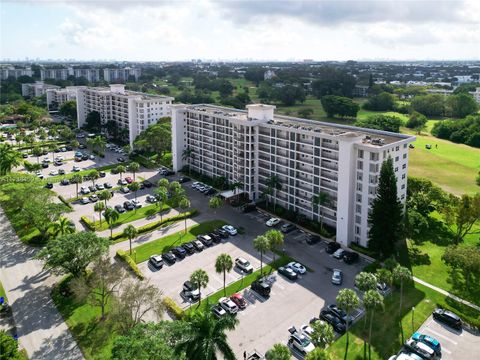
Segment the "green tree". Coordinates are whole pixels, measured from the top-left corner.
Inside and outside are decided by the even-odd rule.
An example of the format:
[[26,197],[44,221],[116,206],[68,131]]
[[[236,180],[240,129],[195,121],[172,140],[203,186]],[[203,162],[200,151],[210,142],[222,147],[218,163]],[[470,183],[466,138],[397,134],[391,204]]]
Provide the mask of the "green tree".
[[206,271],[202,269],[198,269],[193,272],[190,277],[190,281],[195,284],[199,291],[199,302],[198,306],[200,306],[201,302],[201,290],[206,287],[209,281],[209,279],[208,275]]
[[37,159],[37,163],[39,163],[39,157],[42,156],[43,152],[41,148],[37,146],[36,146],[32,149],[32,153]]
[[100,132],[101,128],[101,117],[99,112],[97,111],[92,111],[87,114],[85,121],[86,123],[85,127],[89,130],[94,131]]
[[[140,184],[139,183],[134,181],[128,185],[129,190],[133,192],[135,200],[137,199],[137,192],[140,188]],[[136,208],[135,206],[135,210],[136,212]]]
[[77,119],[77,108],[76,101],[74,100],[70,100],[65,102],[60,106],[59,111],[61,115],[70,117],[73,121]]
[[135,182],[136,178],[136,173],[140,168],[140,164],[136,162],[131,162],[128,166],[128,172],[129,170],[132,174]]
[[267,237],[263,235],[261,235],[256,237],[253,241],[253,246],[256,251],[260,252],[261,262],[261,272],[260,274],[262,277],[263,273],[263,257],[264,253],[268,251],[270,249],[270,245],[269,241]]
[[403,237],[403,207],[397,196],[397,182],[393,167],[393,159],[390,157],[382,163],[377,191],[377,195],[373,202],[371,209],[372,210],[369,216],[369,222],[371,226],[369,233],[369,238],[368,247],[382,258],[386,258],[392,254],[398,241]]
[[187,148],[183,150],[182,155],[182,160],[187,162],[188,170],[189,176],[191,171],[190,166],[190,160],[194,159],[194,154],[195,156],[193,149],[189,148]]
[[443,95],[437,94],[429,94],[425,95],[416,96],[412,99],[411,104],[411,108],[416,111],[427,116],[445,116],[445,99]]
[[138,232],[134,225],[129,224],[123,231],[123,236],[128,238],[129,242],[129,250],[130,256],[132,253],[132,241],[138,234]]
[[314,114],[314,110],[311,108],[303,108],[298,111],[298,116],[303,118],[310,119],[313,114]]
[[159,208],[159,212],[162,221],[163,212],[163,208],[166,203],[167,203],[168,199],[168,192],[167,188],[163,186],[159,186],[158,188],[154,190],[154,193],[157,199],[157,204]]
[[53,223],[53,232],[54,236],[62,236],[68,234],[74,233],[76,231],[74,223],[71,220],[64,217],[60,217],[57,221]]
[[324,321],[315,321],[311,326],[313,331],[310,337],[313,344],[317,347],[321,348],[325,348],[335,340],[335,334],[332,326]]
[[412,278],[412,274],[410,270],[408,268],[398,265],[393,269],[393,270],[392,274],[394,282],[400,287],[400,292],[399,313],[399,318],[401,319],[402,310],[403,296],[403,289],[405,284],[411,282]]
[[480,222],[480,193],[473,195],[469,195],[465,194],[460,198],[453,195],[449,195],[449,206],[444,207],[445,218],[453,233],[453,240],[454,244],[458,244],[464,240],[465,236],[472,234],[479,234],[480,231],[474,226]]
[[78,188],[79,186],[83,181],[83,176],[82,176],[78,174],[73,174],[70,180],[71,183],[75,183],[76,189],[76,198],[80,197],[79,196]]
[[369,321],[369,333],[368,337],[369,347],[369,354],[370,356],[371,343],[371,339],[372,327],[375,311],[375,310],[379,308],[383,308],[384,305],[383,300],[383,296],[378,293],[375,289],[371,289],[366,291],[363,298],[363,302],[365,307],[365,309],[370,318]]
[[273,193],[274,201],[274,214],[276,210],[276,201],[277,191],[281,190],[282,188],[282,184],[279,177],[276,175],[271,175],[267,180],[266,184],[268,189],[270,193]]
[[104,203],[102,202],[96,202],[94,206],[94,211],[99,213],[99,217],[100,227],[102,224],[102,211],[104,211],[106,207]]
[[216,319],[211,311],[195,311],[187,320],[187,329],[175,347],[176,354],[179,355],[184,353],[187,359],[206,360],[217,360],[217,354],[221,354],[222,358],[226,360],[236,360],[235,354],[228,343],[226,331],[233,331],[238,323],[238,319],[229,315]]
[[276,258],[275,260],[276,255],[275,251],[278,251],[279,248],[283,246],[284,242],[284,236],[282,232],[275,229],[272,229],[268,231],[263,235],[268,239],[269,244],[269,248],[273,253],[273,261],[275,264]]
[[[443,261],[454,269],[461,271],[465,280],[465,288],[469,290],[476,287],[470,285],[475,281],[475,277],[480,278],[480,248],[477,246],[459,246],[455,245],[453,246],[448,246],[442,256]],[[456,275],[451,277],[455,280],[459,279]]]
[[111,208],[106,208],[104,214],[105,219],[107,222],[109,226],[110,230],[110,238],[114,237],[113,236],[113,226],[119,218],[119,214],[115,209]]
[[104,201],[105,205],[106,208],[107,206],[107,201],[111,199],[112,197],[112,195],[110,191],[108,190],[103,190],[97,194],[98,197],[100,201]]
[[231,271],[233,267],[233,262],[231,256],[225,253],[221,253],[216,259],[215,265],[215,269],[217,273],[222,273],[223,275],[223,282],[224,296],[226,296],[226,273]]
[[363,108],[367,110],[378,111],[390,111],[395,109],[395,96],[387,92],[382,92],[371,96],[363,106]]
[[392,272],[389,270],[385,268],[379,268],[381,269],[377,269],[376,276],[378,280],[378,282],[382,284],[384,283],[388,285],[389,286],[391,286],[393,281]]
[[414,111],[409,115],[409,118],[406,124],[406,127],[412,129],[422,128],[423,129],[426,125],[428,121],[428,119],[422,114],[418,112]]
[[[341,289],[338,294],[336,298],[336,302],[338,306],[346,312],[348,318],[350,318],[352,311],[358,307],[360,303],[360,301],[356,293],[351,289]],[[346,345],[346,352],[348,352],[349,340],[349,323],[347,320],[346,325],[346,332],[347,336]]]
[[305,360],[331,360],[331,359],[330,355],[326,352],[326,350],[318,348],[315,348],[314,350],[306,355]]
[[209,208],[213,209],[215,215],[216,211],[215,210],[219,208],[223,205],[223,201],[217,196],[213,196],[215,197],[210,198],[209,203]]
[[374,273],[365,272],[361,272],[356,275],[355,280],[355,284],[358,289],[363,292],[365,292],[369,290],[375,290],[377,286],[377,278]]
[[46,246],[38,252],[35,258],[42,260],[45,268],[51,269],[56,273],[62,274],[71,273],[75,278],[85,274],[85,271],[90,262],[98,258],[107,252],[109,245],[108,239],[99,237],[93,232],[77,232],[79,233],[68,234],[50,239]]
[[359,110],[359,105],[350,98],[332,95],[326,95],[321,98],[321,103],[328,117],[334,117],[338,115],[339,117],[343,118],[347,117],[354,118],[356,117]]
[[169,179],[163,178],[159,180],[157,184],[159,188],[160,187],[163,187],[167,189],[169,188],[170,184],[168,180]]
[[[179,207],[184,211],[181,213],[185,214],[191,206],[191,204],[187,197],[183,197],[179,202]],[[185,216],[184,221],[185,230],[185,234],[187,234],[187,217]]]
[[349,97],[353,96],[353,90],[355,86],[355,78],[345,70],[336,68],[329,66],[325,66],[318,69],[318,73],[316,75],[316,79],[312,83],[312,94],[318,98],[326,97],[324,95],[335,95]]
[[90,171],[89,172],[87,176],[91,179],[93,187],[94,185],[95,187],[95,182],[100,176],[98,171],[94,169]]
[[171,150],[171,126],[170,121],[166,122],[162,122],[160,118],[159,123],[150,126],[137,137],[134,143],[134,147],[140,150],[144,151],[153,152],[158,154],[157,159],[162,159],[164,153]]
[[461,93],[456,95],[452,95],[447,98],[446,105],[446,110],[451,116],[459,118],[463,118],[468,115],[473,114],[477,112],[479,107],[473,96],[467,93]]
[[115,169],[116,172],[120,175],[119,179],[122,180],[122,176],[125,172],[126,170],[125,166],[121,165],[118,165]]
[[312,201],[312,206],[314,209],[316,205],[317,206],[320,214],[319,218],[320,220],[320,228],[322,232],[323,230],[323,212],[322,208],[329,205],[331,201],[329,194],[325,192],[320,191],[318,195],[314,195],[312,198],[311,203]]
[[290,360],[291,358],[291,354],[290,350],[286,345],[279,343],[273,345],[273,347],[266,352],[265,357],[268,360]]
[[2,330],[0,332],[0,360],[20,360],[23,358],[18,350],[18,342],[10,335],[6,331]]
[[11,172],[12,168],[16,167],[21,165],[22,157],[21,153],[13,149],[13,148],[10,144],[0,143],[0,175],[5,175]]
[[403,124],[402,120],[399,117],[392,115],[376,114],[378,115],[371,115],[364,119],[360,119],[356,121],[355,125],[359,127],[374,129],[378,130],[387,131],[398,133],[400,132],[400,128]]

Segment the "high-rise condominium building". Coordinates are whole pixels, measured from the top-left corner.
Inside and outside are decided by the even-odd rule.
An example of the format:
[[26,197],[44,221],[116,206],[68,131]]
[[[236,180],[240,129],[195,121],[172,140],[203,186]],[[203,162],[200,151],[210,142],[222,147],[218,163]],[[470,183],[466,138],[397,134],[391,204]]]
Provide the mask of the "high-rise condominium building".
[[[388,157],[393,157],[399,199],[404,203],[406,194],[408,163],[408,144],[415,140],[413,136],[283,116],[274,114],[275,106],[255,104],[248,105],[246,111],[207,105],[172,105],[172,150],[174,171],[188,164],[193,170],[211,177],[225,177],[230,183],[239,182],[250,199],[256,201],[268,192],[271,200],[286,209],[297,212],[317,221],[322,215],[324,223],[336,228],[336,240],[345,246],[353,242],[366,247],[368,239],[368,214],[376,194],[382,162]],[[327,194],[328,201],[319,207],[312,204],[312,197],[321,193]],[[276,177],[281,185],[277,190],[269,191],[269,178]],[[185,159],[185,149],[191,149],[192,155]]]
[[21,76],[33,76],[33,71],[29,68],[16,68],[12,66],[8,66],[0,68],[0,78],[1,80],[5,80],[10,77],[14,77],[16,79]]
[[83,88],[77,90],[77,107],[78,127],[80,128],[85,124],[87,116],[91,111],[97,111],[100,115],[102,124],[106,124],[110,120],[116,122],[118,129],[127,129],[130,146],[132,145],[135,138],[144,130],[151,125],[156,123],[162,117],[170,116],[170,107],[174,99],[173,97],[161,96],[129,91],[125,91],[125,86],[120,84],[116,84],[109,87]]
[[55,111],[59,109],[64,102],[71,100],[76,100],[78,90],[87,88],[84,86],[69,86],[63,89],[55,88],[45,90],[46,96],[47,107],[49,111]]
[[84,77],[90,82],[96,82],[100,80],[100,70],[92,68],[74,68],[71,67],[67,68],[59,68],[41,69],[40,72],[41,80],[49,79],[60,80],[67,80],[70,75],[76,78]]
[[105,68],[103,71],[104,76],[104,80],[110,83],[115,82],[123,82],[129,80],[129,77],[133,77],[136,82],[141,75],[141,68],[132,68],[126,67],[128,68]]

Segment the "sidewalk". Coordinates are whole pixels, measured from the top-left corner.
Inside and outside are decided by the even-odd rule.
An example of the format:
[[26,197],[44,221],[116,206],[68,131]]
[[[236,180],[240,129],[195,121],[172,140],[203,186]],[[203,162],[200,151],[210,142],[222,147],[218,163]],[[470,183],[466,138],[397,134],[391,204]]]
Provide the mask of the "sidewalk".
[[436,291],[455,300],[472,308],[478,311],[480,311],[480,306],[474,304],[458,297],[458,296],[452,294],[442,289],[428,283],[418,278],[414,277],[413,276],[414,281],[420,284]]
[[50,296],[51,291],[58,278],[43,270],[41,262],[32,259],[38,249],[24,245],[19,239],[12,228],[2,208],[0,206],[0,231],[2,235],[0,239],[1,256],[0,261],[0,276],[12,309],[20,344],[27,352],[30,359],[61,360],[72,360],[83,359],[83,356],[75,341],[52,300]]

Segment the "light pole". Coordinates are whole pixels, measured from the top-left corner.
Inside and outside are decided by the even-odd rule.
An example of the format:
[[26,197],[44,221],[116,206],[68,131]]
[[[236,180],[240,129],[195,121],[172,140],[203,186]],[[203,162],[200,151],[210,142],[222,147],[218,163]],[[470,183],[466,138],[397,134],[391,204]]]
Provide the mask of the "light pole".
[[412,334],[414,331],[414,314],[415,308],[416,307],[412,306]]

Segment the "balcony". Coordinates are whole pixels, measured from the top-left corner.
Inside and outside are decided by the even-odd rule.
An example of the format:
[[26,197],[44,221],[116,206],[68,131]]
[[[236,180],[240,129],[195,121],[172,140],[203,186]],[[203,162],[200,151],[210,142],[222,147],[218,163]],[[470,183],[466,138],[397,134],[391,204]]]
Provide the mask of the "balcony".
[[298,188],[310,193],[312,192],[312,188],[311,184],[309,187],[309,185],[302,182],[298,182],[297,184],[297,188]]
[[335,181],[338,181],[338,176],[336,174],[324,171],[322,171],[321,176],[322,177]]
[[332,162],[328,162],[324,160],[322,160],[321,163],[321,167],[336,171],[338,171],[338,166],[337,164]]
[[322,179],[320,185],[325,188],[336,191],[337,190],[337,186],[333,183]]
[[330,143],[323,142],[322,145],[323,148],[325,148],[333,150],[338,151],[339,148],[338,145],[337,145]]
[[338,154],[331,152],[329,152],[322,150],[321,155],[324,158],[332,160],[338,160]]

